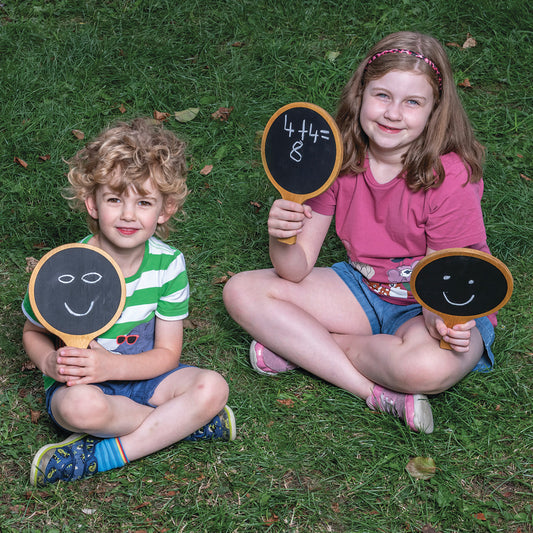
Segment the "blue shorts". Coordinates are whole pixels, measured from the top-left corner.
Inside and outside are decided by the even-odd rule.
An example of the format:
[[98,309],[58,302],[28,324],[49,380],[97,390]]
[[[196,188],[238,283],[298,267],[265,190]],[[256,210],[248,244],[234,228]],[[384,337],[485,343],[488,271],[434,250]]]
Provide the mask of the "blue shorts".
[[[169,375],[183,368],[191,367],[180,363],[178,367],[154,378],[144,380],[132,381],[109,381],[92,384],[101,389],[106,395],[119,396],[124,396],[142,405],[156,407],[148,402],[153,396],[158,385]],[[65,384],[56,382],[46,390],[46,409],[51,419],[59,428],[63,429],[54,418],[52,413],[51,406],[52,397],[58,389],[65,386]]]
[[[382,299],[367,286],[361,273],[345,262],[335,263],[332,268],[348,286],[362,307],[370,323],[373,334],[395,334],[401,325],[412,318],[422,314],[421,304],[399,305],[387,302]],[[484,372],[491,370],[494,364],[494,357],[491,348],[495,335],[493,326],[487,316],[476,319],[476,325],[482,337],[485,347],[484,353],[473,370]]]

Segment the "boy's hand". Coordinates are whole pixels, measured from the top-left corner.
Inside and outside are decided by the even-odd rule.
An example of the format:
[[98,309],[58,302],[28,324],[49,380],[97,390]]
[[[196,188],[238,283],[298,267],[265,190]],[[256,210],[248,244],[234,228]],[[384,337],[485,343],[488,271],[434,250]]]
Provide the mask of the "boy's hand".
[[437,315],[425,309],[424,308],[423,314],[428,331],[432,337],[440,341],[441,339],[445,342],[449,344],[452,350],[458,352],[467,352],[470,347],[471,330],[476,326],[475,320],[471,320],[463,324],[458,324],[449,329],[442,319]]
[[303,227],[305,218],[311,218],[312,214],[312,210],[309,206],[282,199],[277,199],[273,203],[269,213],[268,223],[268,232],[270,236],[277,238],[285,238],[294,236],[301,232]]
[[102,347],[99,343],[93,340],[88,349],[84,349],[69,347],[60,348],[57,352],[56,365],[57,363],[57,372],[60,377],[59,381],[65,382],[67,386],[82,384],[98,383],[110,379],[111,361],[113,355]]

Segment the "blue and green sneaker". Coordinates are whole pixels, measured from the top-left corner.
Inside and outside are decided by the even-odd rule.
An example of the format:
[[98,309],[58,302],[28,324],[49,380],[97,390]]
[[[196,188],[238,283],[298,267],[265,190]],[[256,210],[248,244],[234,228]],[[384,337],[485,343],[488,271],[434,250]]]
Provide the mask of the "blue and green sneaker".
[[62,481],[68,482],[92,476],[98,471],[98,463],[94,454],[95,445],[102,439],[83,434],[72,434],[62,442],[45,445],[36,453],[31,466],[30,479],[31,484],[35,486],[41,486]]
[[236,425],[234,413],[229,406],[225,406],[223,410],[217,415],[207,424],[182,440],[188,441],[209,440],[215,440],[233,441],[236,437]]

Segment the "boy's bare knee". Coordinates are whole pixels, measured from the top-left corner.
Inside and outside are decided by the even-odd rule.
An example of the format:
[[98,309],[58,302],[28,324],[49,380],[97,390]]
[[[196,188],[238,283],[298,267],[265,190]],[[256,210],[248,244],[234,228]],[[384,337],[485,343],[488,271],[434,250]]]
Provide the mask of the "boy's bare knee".
[[102,392],[93,386],[75,385],[65,390],[60,399],[54,407],[56,417],[63,425],[65,424],[72,428],[82,429],[88,432],[92,426],[98,427],[101,420],[105,417],[108,410],[108,405]]
[[214,371],[207,370],[202,372],[194,384],[196,400],[197,404],[203,408],[202,410],[212,408],[217,405],[218,410],[222,409],[226,403],[229,395],[229,387],[222,375]]

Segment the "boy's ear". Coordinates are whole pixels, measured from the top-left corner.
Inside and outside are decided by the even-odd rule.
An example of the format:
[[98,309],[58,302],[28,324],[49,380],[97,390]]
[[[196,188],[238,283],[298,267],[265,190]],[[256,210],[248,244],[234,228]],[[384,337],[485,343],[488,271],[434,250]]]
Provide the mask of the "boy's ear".
[[177,211],[177,205],[175,201],[168,198],[164,201],[162,210],[158,219],[158,224],[163,224],[167,222]]
[[94,196],[88,196],[85,200],[85,205],[88,213],[93,219],[97,220],[98,218],[98,212],[95,199]]

